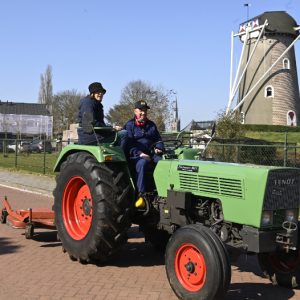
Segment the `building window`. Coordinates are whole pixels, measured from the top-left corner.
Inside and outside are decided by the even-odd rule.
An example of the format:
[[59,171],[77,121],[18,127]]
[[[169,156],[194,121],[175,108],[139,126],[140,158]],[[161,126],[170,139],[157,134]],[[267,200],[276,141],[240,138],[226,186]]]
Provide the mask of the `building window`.
[[267,86],[265,89],[265,98],[273,98],[274,96],[274,90],[273,86]]
[[290,69],[290,60],[288,58],[284,58],[283,61],[283,69]]
[[296,115],[294,111],[288,111],[287,114],[287,125],[290,126],[297,126],[297,124]]

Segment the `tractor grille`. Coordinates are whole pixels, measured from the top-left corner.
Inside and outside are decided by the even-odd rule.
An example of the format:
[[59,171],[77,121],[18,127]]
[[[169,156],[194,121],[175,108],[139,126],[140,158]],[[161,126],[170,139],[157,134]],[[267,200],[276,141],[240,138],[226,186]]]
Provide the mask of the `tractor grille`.
[[300,172],[296,170],[291,169],[289,170],[273,170],[269,172],[264,202],[264,210],[272,210],[294,208],[298,208],[299,204],[300,196]]
[[223,178],[211,176],[203,176],[195,174],[189,173],[179,173],[180,187],[182,189],[197,192],[212,194],[216,194],[231,197],[240,198],[244,198],[244,193],[243,188],[242,181],[238,179],[227,178]]

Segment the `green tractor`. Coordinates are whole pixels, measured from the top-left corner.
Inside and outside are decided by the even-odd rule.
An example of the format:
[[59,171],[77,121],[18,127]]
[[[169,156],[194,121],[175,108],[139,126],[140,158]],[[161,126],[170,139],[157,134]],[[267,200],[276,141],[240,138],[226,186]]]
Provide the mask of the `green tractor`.
[[[126,233],[132,223],[139,225],[147,240],[157,248],[165,251],[165,263],[167,276],[173,290],[180,299],[223,299],[231,281],[231,264],[227,249],[236,249],[242,252],[258,255],[259,264],[272,283],[291,288],[300,287],[300,267],[298,219],[298,212],[300,193],[300,170],[295,168],[283,168],[225,163],[203,160],[199,154],[199,150],[182,146],[178,140],[165,141],[166,152],[156,166],[153,173],[149,175],[149,191],[143,198],[136,201],[135,187],[131,168],[121,148],[113,141],[93,146],[75,144],[66,146],[62,151],[55,166],[55,171],[59,173],[56,179],[57,184],[54,193],[54,206],[56,227],[63,247],[72,260],[77,260],[83,263],[96,262],[105,262],[127,239]],[[94,128],[85,130],[91,132],[114,133],[113,128]]]

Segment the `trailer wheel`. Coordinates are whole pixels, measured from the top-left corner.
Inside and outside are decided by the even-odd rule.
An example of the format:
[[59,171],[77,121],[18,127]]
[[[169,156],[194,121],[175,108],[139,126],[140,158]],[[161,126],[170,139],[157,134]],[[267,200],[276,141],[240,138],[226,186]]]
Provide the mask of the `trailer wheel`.
[[71,154],[61,166],[60,174],[56,177],[56,187],[54,191],[54,206],[56,227],[63,246],[71,257],[81,262],[99,261],[103,263],[121,244],[127,240],[126,232],[131,224],[129,217],[130,208],[133,197],[133,190],[129,180],[129,176],[122,169],[122,164],[101,164],[92,156],[85,152],[79,152]]
[[224,250],[219,243],[214,242],[208,235],[203,233],[203,227],[196,225],[190,225],[178,229],[171,237],[168,243],[166,251],[166,260],[165,258],[167,276],[170,284],[176,295],[181,299],[217,299],[220,295],[220,291],[223,290],[224,280],[221,262],[219,252]]
[[0,215],[0,220],[1,224],[5,224],[7,219],[8,213],[6,209],[4,209],[6,208],[2,209],[1,216]]
[[33,224],[26,224],[25,231],[25,238],[28,239],[32,239],[32,238],[34,234],[34,228]]
[[289,288],[300,288],[300,249],[298,248],[297,250],[287,253],[284,251],[269,253],[262,253],[258,254],[258,261],[261,268],[264,273],[269,279],[273,285],[277,285]]

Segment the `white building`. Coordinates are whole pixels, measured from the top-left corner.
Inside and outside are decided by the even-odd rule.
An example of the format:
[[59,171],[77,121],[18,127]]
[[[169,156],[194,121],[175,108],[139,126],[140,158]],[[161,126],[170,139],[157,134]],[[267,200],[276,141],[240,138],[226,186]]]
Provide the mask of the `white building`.
[[47,109],[45,104],[29,103],[19,103],[7,101],[0,101],[0,136],[4,137],[7,136],[22,138],[39,136],[40,137],[52,138],[53,130],[53,117]]

